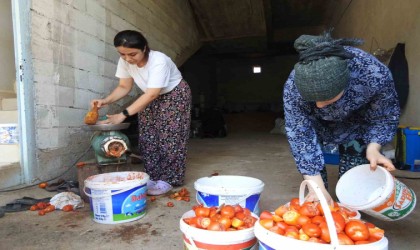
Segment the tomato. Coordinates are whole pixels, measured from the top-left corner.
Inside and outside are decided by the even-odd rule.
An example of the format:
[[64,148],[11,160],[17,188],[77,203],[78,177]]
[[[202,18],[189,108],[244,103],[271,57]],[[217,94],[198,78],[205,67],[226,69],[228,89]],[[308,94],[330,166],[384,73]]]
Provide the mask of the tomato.
[[39,210],[38,213],[38,215],[42,216],[46,214],[47,213],[43,210]]
[[320,215],[320,213],[315,204],[311,202],[304,202],[306,203],[302,204],[301,208],[298,210],[299,214],[307,216],[311,218],[317,215]]
[[298,217],[297,221],[297,225],[301,227],[305,224],[310,223],[311,221],[311,220],[308,216],[302,215]]
[[288,225],[283,221],[281,222],[277,222],[276,225],[277,226],[282,229],[285,230],[286,230],[286,228],[290,225]]
[[217,213],[218,214],[215,214],[211,216],[210,217],[211,220],[214,221],[219,221],[221,219],[222,215]]
[[300,231],[299,236],[299,240],[306,241],[308,241],[310,237],[306,234],[305,233],[301,233]]
[[292,231],[288,231],[286,232],[285,232],[284,236],[287,237],[295,239],[299,239],[299,233],[297,232]]
[[208,225],[207,230],[214,231],[223,231],[225,230],[221,224],[219,222],[211,221],[212,222]]
[[251,215],[252,214],[250,210],[251,209],[245,208],[243,208],[243,213],[246,215]]
[[244,212],[239,212],[235,214],[235,217],[241,220],[243,220],[247,215],[246,216]]
[[352,220],[348,222],[347,223],[344,230],[347,235],[348,236],[354,241],[359,241],[368,240],[369,238],[369,230],[367,226],[362,221],[358,220]]
[[53,205],[48,205],[44,210],[46,213],[51,212],[55,210],[55,206]]
[[273,227],[274,227],[275,224],[273,220],[271,219],[260,219],[260,222],[259,220],[260,225],[267,229],[269,229]]
[[225,230],[226,229],[230,228],[232,223],[231,218],[224,216],[223,216],[217,221],[220,223],[224,226]]
[[330,243],[331,241],[330,234],[329,232],[327,223],[324,221],[319,224],[319,226],[321,230],[321,236],[320,238],[327,243]]
[[213,215],[219,214],[217,212],[218,208],[214,206],[209,208],[210,209],[209,216],[210,217],[215,216]]
[[354,244],[357,245],[358,245],[368,244],[373,243],[367,240],[362,240],[364,241],[355,241]]
[[40,210],[38,209],[40,208],[36,205],[32,205],[29,210],[32,211]]
[[290,209],[286,206],[284,205],[283,205],[281,206],[279,206],[274,212],[275,214],[279,216],[284,216],[282,215]]
[[311,223],[307,223],[302,226],[302,231],[310,237],[320,237],[322,232],[320,227],[318,225]]
[[340,245],[354,245],[354,242],[344,233],[338,233],[337,236],[338,236],[338,240]]
[[307,241],[315,243],[325,244],[325,242],[323,240],[316,237],[312,237]]
[[292,211],[288,211],[282,215],[283,219],[288,225],[297,225],[297,219],[299,218],[300,214],[298,212],[291,210]]
[[369,240],[375,239],[375,241],[378,240],[382,239],[384,236],[384,230],[375,226],[373,228],[368,226],[369,234]]
[[270,231],[280,235],[284,235],[285,231],[281,228],[277,226],[273,226],[273,227],[269,229]]
[[73,205],[68,204],[70,205],[65,205],[61,210],[65,212],[73,211],[74,207],[73,209]]
[[40,209],[45,209],[47,207],[47,203],[43,202],[39,202],[35,205]]
[[225,216],[229,218],[233,218],[235,214],[235,210],[233,206],[229,205],[225,205],[225,207],[224,205],[220,211],[220,214],[223,216]]
[[210,218],[206,217],[198,217],[198,222],[199,220],[200,227],[205,229],[209,227],[208,226],[211,224],[212,220],[211,222]]
[[236,217],[234,217],[231,222],[231,224],[234,228],[238,228],[244,225],[245,224],[244,221]]
[[340,213],[332,211],[331,213],[334,221],[337,233],[339,233],[343,231],[345,227],[345,220],[344,218]]
[[202,228],[201,223],[201,218],[203,217],[192,217],[188,219],[188,222],[186,221],[187,224],[193,227],[198,228]]
[[174,203],[172,202],[167,202],[167,206],[170,207],[174,207]]
[[210,213],[210,208],[206,207],[197,207],[194,211],[196,216],[198,217],[202,216],[203,217],[209,217]]
[[273,214],[272,216],[271,212],[265,210],[261,212],[259,218],[262,219],[273,219]]
[[299,229],[295,226],[287,226],[285,230],[285,232],[290,232],[290,231],[294,232],[299,233]]
[[235,214],[239,212],[243,212],[243,208],[238,204],[237,204],[233,206],[235,211]]
[[345,214],[349,217],[351,218],[357,216],[357,212],[349,209],[345,207],[341,206],[339,206],[339,210],[338,211]]
[[318,216],[314,216],[311,220],[312,223],[320,225],[319,224],[326,221],[325,219],[326,218],[320,215],[316,215]]
[[256,218],[251,215],[247,216],[246,215],[244,219],[243,220],[245,225],[244,226],[248,227],[246,228],[253,227],[255,223],[257,220]]
[[290,209],[292,209],[296,211],[298,211],[300,208],[301,207],[300,204],[299,198],[292,198],[290,201],[290,206],[289,204]]
[[44,189],[45,188],[49,185],[48,184],[47,182],[43,182],[39,184],[39,187]]
[[282,217],[275,214],[274,215],[273,213],[272,218],[275,222],[279,222],[283,221],[283,218]]

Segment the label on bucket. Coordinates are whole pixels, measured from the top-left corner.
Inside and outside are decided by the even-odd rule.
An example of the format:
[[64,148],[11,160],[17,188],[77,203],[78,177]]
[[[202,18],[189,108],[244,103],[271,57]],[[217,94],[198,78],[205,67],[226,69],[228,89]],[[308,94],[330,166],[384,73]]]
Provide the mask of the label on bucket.
[[124,192],[116,193],[120,190],[104,190],[86,189],[91,196],[90,200],[90,204],[93,216],[93,220],[99,223],[112,224],[132,221],[140,218],[145,215],[146,203],[146,185],[138,186]]
[[223,204],[229,205],[233,205],[237,204],[243,207],[250,209],[250,211],[258,215],[260,211],[259,210],[259,202],[260,194],[254,194],[249,196],[245,195],[214,195],[198,191],[197,192],[197,202],[205,206],[206,207],[210,207],[214,206],[218,207]]
[[394,178],[395,187],[394,188],[394,192],[387,198],[385,202],[378,206],[372,209],[374,211],[392,220],[401,219],[407,215],[413,210],[416,203],[416,197],[414,192],[403,183]]

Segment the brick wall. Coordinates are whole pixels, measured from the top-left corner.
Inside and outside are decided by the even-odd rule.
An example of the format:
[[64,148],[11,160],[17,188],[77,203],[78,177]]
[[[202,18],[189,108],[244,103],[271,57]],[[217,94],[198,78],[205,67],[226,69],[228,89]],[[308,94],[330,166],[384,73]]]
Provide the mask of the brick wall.
[[[36,137],[38,166],[36,172],[39,179],[53,177],[60,173],[76,159],[90,144],[89,140],[91,132],[82,131],[83,118],[89,108],[89,101],[94,98],[103,97],[117,86],[118,80],[114,77],[118,55],[112,44],[115,35],[119,30],[132,29],[141,31],[147,38],[152,49],[162,51],[172,58],[179,66],[198,49],[200,45],[194,19],[187,0],[87,0],[34,0],[31,9],[31,44],[33,61]],[[119,110],[134,98],[138,94],[135,89],[128,97],[111,107],[109,111]]]

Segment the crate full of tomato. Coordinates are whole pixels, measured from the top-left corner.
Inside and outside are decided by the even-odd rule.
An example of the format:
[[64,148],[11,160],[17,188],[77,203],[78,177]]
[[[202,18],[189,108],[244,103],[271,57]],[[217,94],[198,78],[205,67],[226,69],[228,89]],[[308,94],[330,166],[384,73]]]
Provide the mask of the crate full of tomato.
[[[260,249],[302,249],[325,250],[329,249],[370,250],[384,250],[388,249],[388,241],[384,234],[384,230],[371,223],[360,219],[360,214],[345,207],[338,203],[328,204],[321,192],[317,193],[320,202],[311,202],[305,201],[302,194],[299,198],[292,198],[289,203],[279,206],[274,212],[262,211],[255,225],[255,234],[259,241]],[[303,181],[300,189],[305,189],[306,185],[310,185],[313,190],[318,191],[314,182],[308,181]]]
[[189,211],[184,214],[180,220],[180,228],[183,234],[184,245],[185,249],[191,249],[224,250],[257,249],[258,241],[254,234],[254,225],[258,219],[257,215],[252,213],[248,208],[241,207],[240,205],[222,205],[219,207],[205,207],[202,205],[196,205]]

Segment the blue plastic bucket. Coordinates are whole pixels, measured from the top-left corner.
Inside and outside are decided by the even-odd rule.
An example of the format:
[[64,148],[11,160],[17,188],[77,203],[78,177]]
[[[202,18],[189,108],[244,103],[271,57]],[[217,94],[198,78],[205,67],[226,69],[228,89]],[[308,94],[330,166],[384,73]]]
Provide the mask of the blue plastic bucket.
[[197,191],[196,198],[198,203],[208,207],[216,206],[217,207],[223,204],[230,205],[234,205],[238,204],[249,209],[258,216],[260,211],[259,206],[260,195],[264,187],[264,183],[260,180],[252,177],[240,176],[227,175],[221,176],[203,177],[195,181],[194,186]]
[[146,201],[147,181],[149,180],[149,176],[145,173],[141,172],[113,172],[90,176],[84,181],[85,185],[84,192],[89,197],[93,220],[98,223],[107,224],[115,224],[133,221],[142,218],[146,213]]

